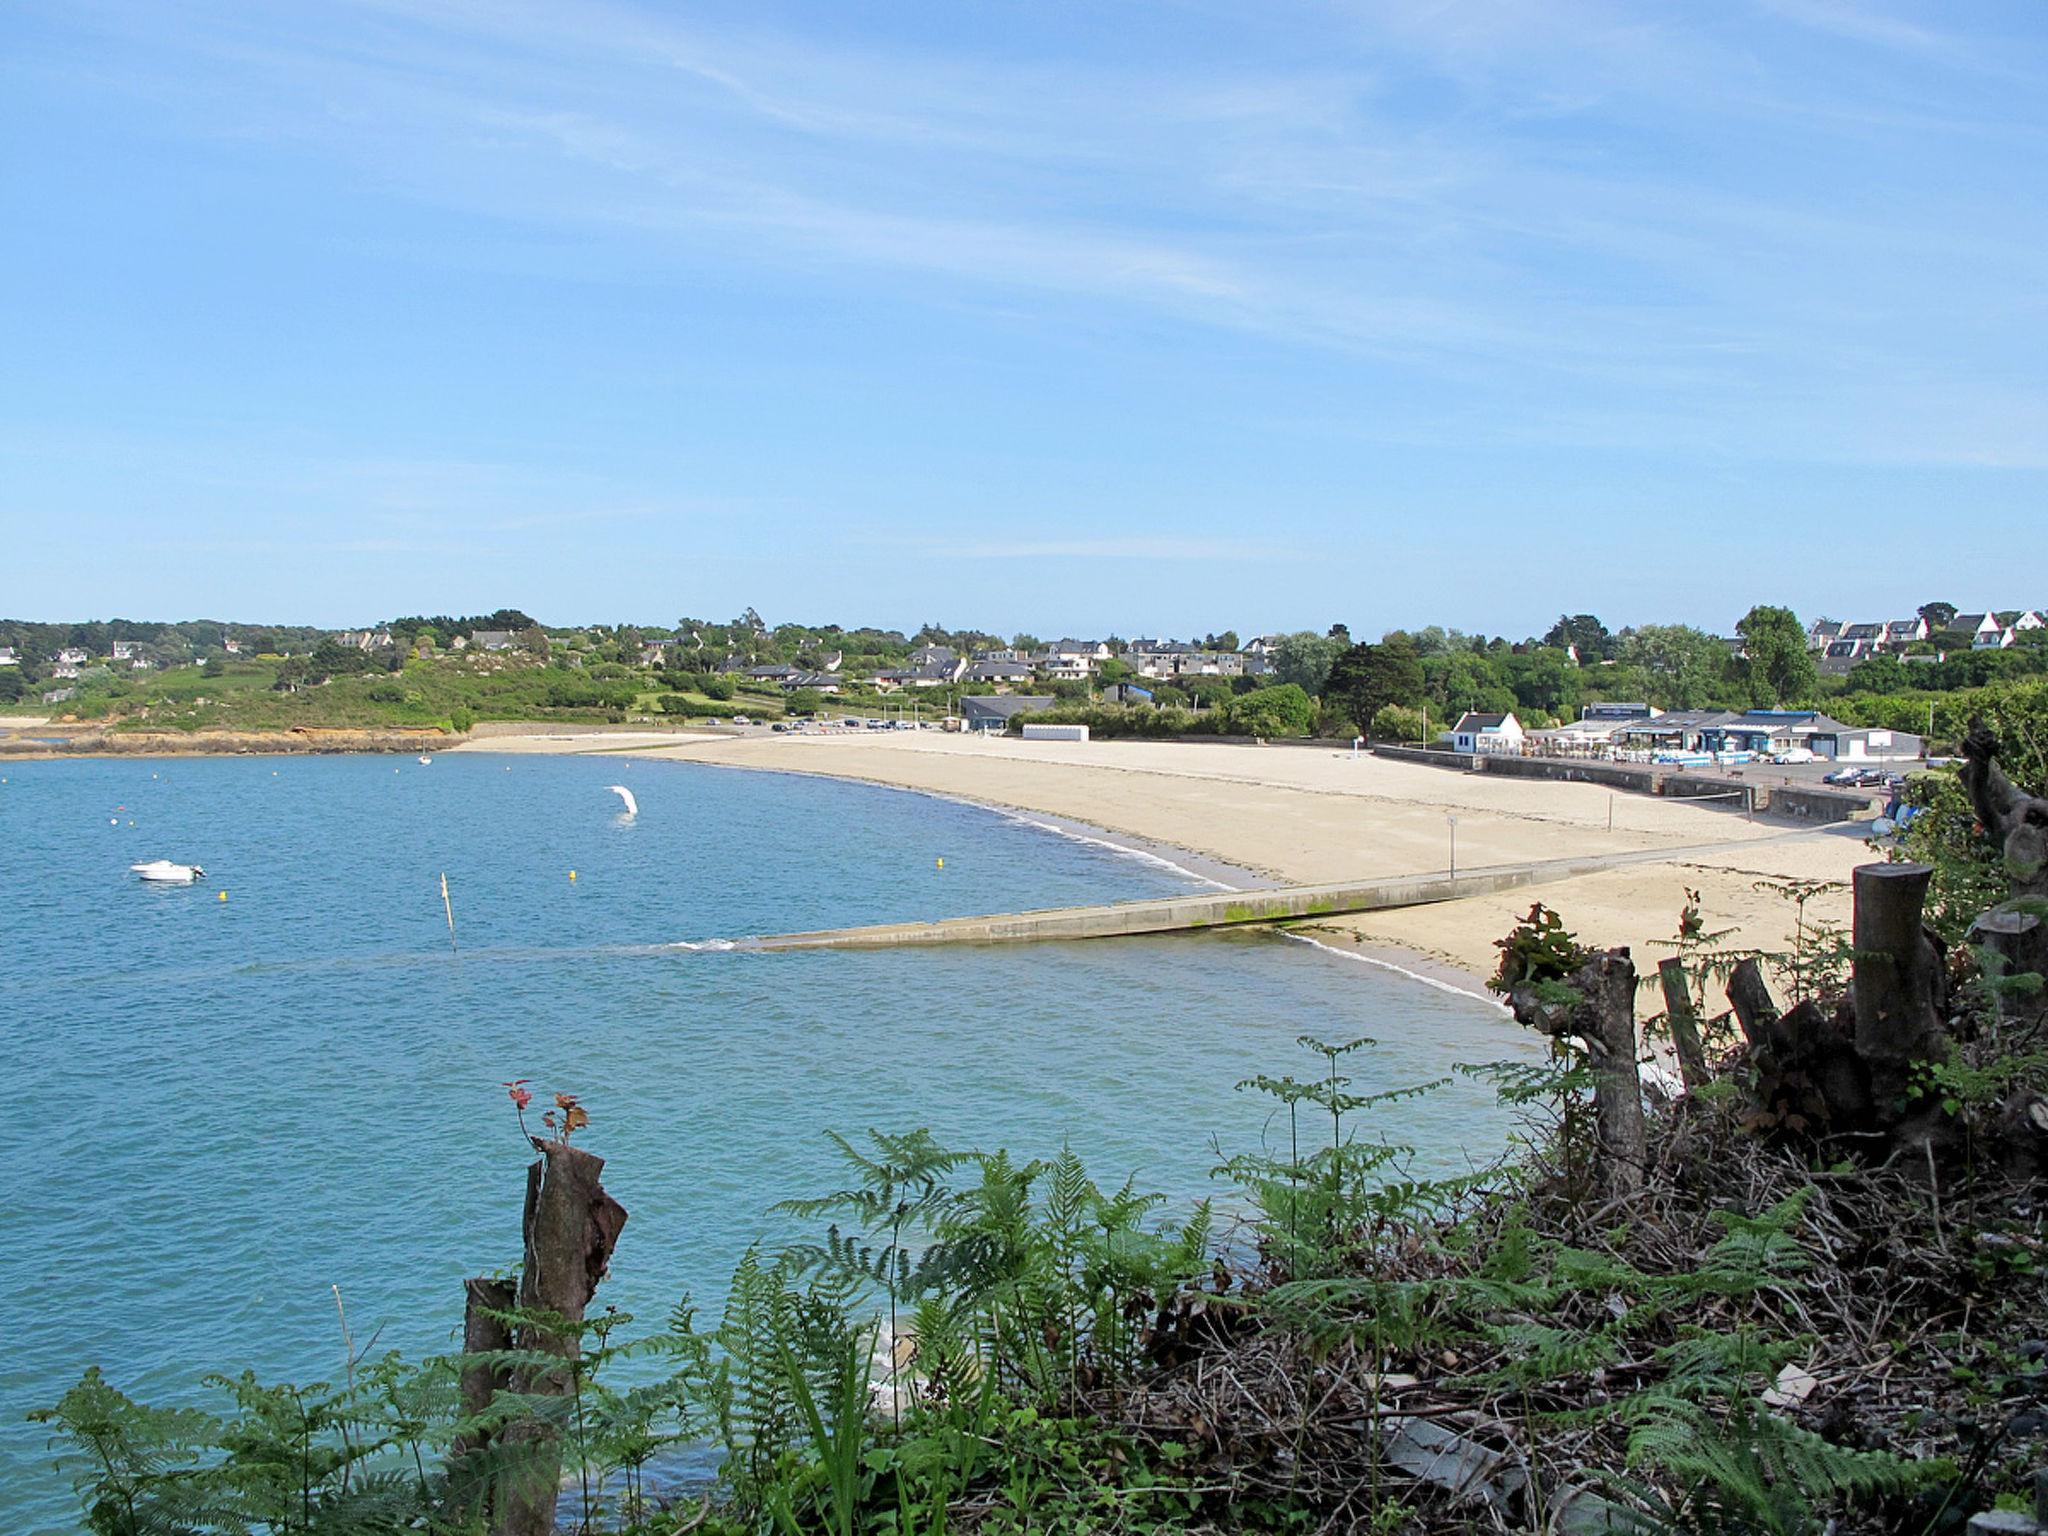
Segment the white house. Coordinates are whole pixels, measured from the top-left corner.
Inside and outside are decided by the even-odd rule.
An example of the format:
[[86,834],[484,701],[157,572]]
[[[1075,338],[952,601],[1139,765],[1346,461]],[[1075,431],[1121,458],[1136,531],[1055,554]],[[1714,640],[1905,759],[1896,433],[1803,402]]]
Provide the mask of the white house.
[[1981,612],[1958,613],[1946,628],[1972,636],[1972,648],[2001,648],[2003,644],[2003,628],[1995,612],[1986,610]]
[[1467,712],[1460,717],[1449,733],[1454,750],[1462,753],[1519,755],[1523,748],[1524,730],[1513,714],[1486,714]]
[[57,653],[55,660],[59,665],[81,666],[90,660],[90,655],[86,649],[77,647],[65,647]]
[[19,658],[13,647],[0,646],[0,666],[19,666]]

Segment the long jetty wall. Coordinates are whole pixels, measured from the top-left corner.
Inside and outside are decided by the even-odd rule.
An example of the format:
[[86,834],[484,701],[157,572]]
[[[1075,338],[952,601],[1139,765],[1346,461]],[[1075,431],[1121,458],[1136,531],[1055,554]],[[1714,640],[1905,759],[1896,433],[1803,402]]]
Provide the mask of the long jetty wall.
[[1441,873],[1261,890],[1214,892],[1100,905],[772,935],[739,941],[732,947],[753,951],[885,948],[942,943],[990,943],[1137,936],[1319,918],[1431,904],[1550,883],[1629,864],[1662,861],[1726,849],[1681,848],[1642,851],[1479,868],[1457,874]]

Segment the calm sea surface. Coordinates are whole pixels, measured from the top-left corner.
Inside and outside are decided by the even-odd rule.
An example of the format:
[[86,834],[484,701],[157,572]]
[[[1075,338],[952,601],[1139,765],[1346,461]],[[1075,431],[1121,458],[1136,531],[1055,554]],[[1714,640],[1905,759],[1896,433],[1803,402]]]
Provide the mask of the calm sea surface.
[[[267,1379],[332,1378],[341,1358],[330,1284],[342,1287],[356,1335],[416,1356],[451,1346],[465,1277],[516,1261],[525,1156],[501,1081],[581,1094],[611,1190],[632,1213],[602,1297],[654,1321],[687,1288],[712,1316],[732,1266],[750,1240],[793,1235],[767,1208],[775,1199],[839,1186],[823,1132],[927,1125],[952,1144],[1046,1155],[1069,1139],[1105,1183],[1132,1175],[1183,1205],[1211,1189],[1213,1146],[1246,1151],[1273,1133],[1265,1104],[1232,1088],[1251,1073],[1306,1070],[1295,1035],[1380,1040],[1358,1075],[1386,1087],[1526,1050],[1513,1026],[1486,1005],[1276,937],[1243,935],[998,948],[769,955],[653,948],[673,941],[1167,894],[1193,887],[1189,876],[998,813],[870,786],[650,760],[456,755],[431,763],[380,757],[0,763],[0,1063],[8,1093],[0,1131],[0,1519],[8,1531],[74,1529],[71,1502],[23,1417],[98,1362],[122,1388],[152,1400],[203,1400],[201,1373],[250,1367]],[[1466,1083],[1401,1111],[1398,1133],[1445,1167],[1496,1152],[1505,1128],[1487,1093]],[[156,856],[206,866],[191,888],[142,886],[127,866]],[[463,948],[451,956],[438,884],[447,872]],[[641,815],[624,821],[611,782],[635,791]]]

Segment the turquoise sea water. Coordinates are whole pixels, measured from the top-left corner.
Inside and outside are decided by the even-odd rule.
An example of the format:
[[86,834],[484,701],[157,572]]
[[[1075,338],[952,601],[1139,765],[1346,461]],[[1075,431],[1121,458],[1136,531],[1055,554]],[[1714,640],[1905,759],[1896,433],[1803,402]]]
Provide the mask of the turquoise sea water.
[[[1244,1151],[1272,1132],[1265,1104],[1232,1088],[1249,1074],[1303,1069],[1295,1035],[1381,1040],[1358,1075],[1388,1087],[1527,1048],[1499,1010],[1275,936],[1236,935],[1007,947],[768,955],[659,948],[672,941],[1157,895],[1193,887],[1188,875],[977,807],[864,785],[636,759],[454,756],[432,762],[374,757],[0,763],[0,1063],[9,1092],[0,1145],[0,1521],[9,1531],[74,1529],[71,1501],[22,1417],[98,1362],[122,1388],[152,1400],[199,1399],[202,1372],[252,1368],[267,1379],[332,1377],[341,1358],[330,1284],[342,1287],[356,1335],[416,1355],[450,1346],[464,1277],[516,1261],[525,1156],[501,1081],[581,1094],[610,1188],[631,1213],[602,1298],[654,1320],[687,1288],[713,1313],[733,1264],[751,1239],[790,1237],[771,1202],[838,1185],[823,1131],[928,1126],[950,1143],[1038,1155],[1070,1139],[1104,1182],[1133,1175],[1184,1204],[1208,1192],[1216,1147]],[[1494,1154],[1505,1129],[1486,1092],[1465,1083],[1402,1110],[1396,1132],[1443,1166]],[[148,888],[127,867],[157,856],[206,866],[200,885]],[[462,946],[451,956],[438,887],[447,872]],[[641,815],[626,822],[609,783],[632,787]]]

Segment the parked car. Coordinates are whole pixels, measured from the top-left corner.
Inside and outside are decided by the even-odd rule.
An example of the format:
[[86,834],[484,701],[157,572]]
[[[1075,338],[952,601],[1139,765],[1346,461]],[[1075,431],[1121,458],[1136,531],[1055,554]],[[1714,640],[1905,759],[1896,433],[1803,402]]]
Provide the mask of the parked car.
[[732,718],[733,725],[750,725],[754,722],[748,716],[736,714]]
[[1861,768],[1845,767],[1830,771],[1821,777],[1824,784],[1848,786],[1855,783],[1862,772]]
[[1777,765],[1809,764],[1817,760],[1816,755],[1809,747],[1792,747],[1772,755],[1770,761]]

